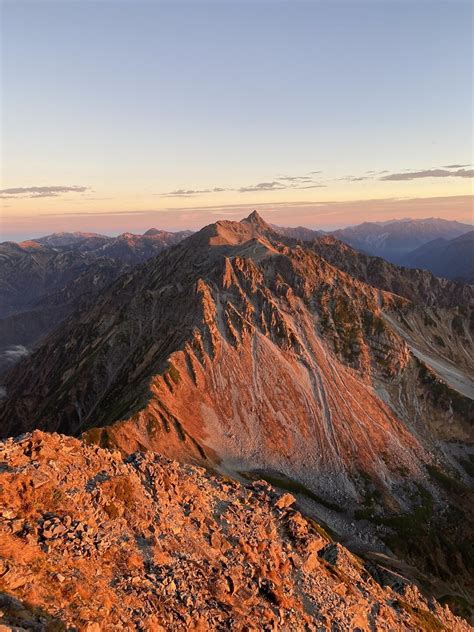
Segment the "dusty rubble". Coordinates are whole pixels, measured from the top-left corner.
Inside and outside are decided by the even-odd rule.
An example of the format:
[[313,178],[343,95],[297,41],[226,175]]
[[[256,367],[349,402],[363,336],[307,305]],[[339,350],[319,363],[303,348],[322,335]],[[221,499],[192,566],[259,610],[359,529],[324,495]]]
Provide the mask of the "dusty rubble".
[[434,601],[425,599],[416,588],[391,572],[369,566],[334,541],[317,524],[302,517],[291,494],[281,495],[262,480],[246,486],[210,474],[198,467],[182,465],[154,453],[138,453],[124,459],[120,453],[86,445],[73,438],[36,431],[0,445],[0,630],[78,630],[90,632],[121,630],[176,631],[234,630],[238,631],[407,630],[469,630],[470,626]]

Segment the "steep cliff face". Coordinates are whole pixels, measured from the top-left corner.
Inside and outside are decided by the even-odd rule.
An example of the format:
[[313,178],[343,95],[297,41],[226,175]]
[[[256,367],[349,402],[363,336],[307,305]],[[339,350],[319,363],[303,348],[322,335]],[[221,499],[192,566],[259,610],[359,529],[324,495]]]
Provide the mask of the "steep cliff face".
[[[2,435],[15,434],[36,428],[72,434],[87,433],[87,439],[129,453],[145,447],[183,461],[191,461],[240,477],[264,476],[283,487],[300,490],[310,511],[319,512],[348,540],[383,551],[394,530],[401,540],[391,539],[391,547],[414,559],[430,559],[431,523],[446,542],[457,541],[470,529],[468,490],[469,446],[472,442],[472,400],[435,365],[445,353],[444,363],[456,360],[466,343],[455,342],[461,335],[470,344],[468,289],[440,281],[431,276],[405,276],[404,270],[389,265],[384,276],[376,263],[349,249],[346,260],[341,255],[346,247],[336,241],[298,245],[295,241],[281,238],[255,214],[240,223],[217,222],[116,281],[91,308],[68,320],[39,350],[9,373],[1,413]],[[435,555],[426,571],[450,577],[445,552]],[[434,329],[447,346],[437,354],[422,346],[424,336],[431,341]],[[467,550],[460,558],[457,575],[467,577],[472,558]],[[411,552],[403,550],[403,529],[418,543]],[[458,369],[468,382],[469,355]],[[407,518],[422,505],[424,513],[412,524]],[[422,319],[437,310],[437,327]],[[451,525],[450,519],[463,514],[463,524]],[[353,528],[354,520],[362,521],[363,529]],[[451,515],[442,517],[447,504]]]

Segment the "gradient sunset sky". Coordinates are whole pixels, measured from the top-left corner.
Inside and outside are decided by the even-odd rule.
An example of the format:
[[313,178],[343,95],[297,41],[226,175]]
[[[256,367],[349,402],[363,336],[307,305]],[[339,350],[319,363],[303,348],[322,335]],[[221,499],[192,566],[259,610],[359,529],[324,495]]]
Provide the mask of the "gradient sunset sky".
[[472,110],[473,76],[472,3],[464,0],[309,2],[245,1],[193,2],[72,1],[50,2],[13,0],[2,2],[1,196],[1,238],[18,240],[56,231],[141,232],[153,226],[173,230],[200,227],[219,218],[238,219],[256,207],[265,219],[274,223],[324,228],[399,217],[438,217],[473,222]]

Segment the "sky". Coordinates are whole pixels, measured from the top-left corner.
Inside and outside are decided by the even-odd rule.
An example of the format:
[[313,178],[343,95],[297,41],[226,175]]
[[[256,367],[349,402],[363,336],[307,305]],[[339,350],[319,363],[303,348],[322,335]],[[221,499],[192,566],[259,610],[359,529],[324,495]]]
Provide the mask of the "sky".
[[1,19],[1,106],[0,238],[18,240],[56,231],[81,230],[112,234],[125,231],[141,232],[153,226],[171,230],[200,227],[219,218],[239,219],[255,208],[274,223],[325,228],[402,217],[438,217],[473,222],[473,39],[472,34],[473,2],[456,0],[274,1],[155,2],[63,0],[54,2],[3,0]]

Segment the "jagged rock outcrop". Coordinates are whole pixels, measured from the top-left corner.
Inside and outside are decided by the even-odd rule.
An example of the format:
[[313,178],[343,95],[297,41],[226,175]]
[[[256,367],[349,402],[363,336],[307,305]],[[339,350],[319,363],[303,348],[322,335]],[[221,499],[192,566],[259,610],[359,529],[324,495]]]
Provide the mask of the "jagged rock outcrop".
[[158,631],[234,630],[238,631],[283,630],[318,632],[325,630],[413,630],[467,632],[471,627],[433,599],[427,599],[416,586],[397,573],[357,557],[332,540],[318,524],[303,517],[291,496],[283,496],[262,480],[245,486],[211,475],[199,467],[184,466],[152,453],[136,453],[125,459],[118,453],[83,444],[76,439],[38,432],[0,444],[0,624],[2,629],[13,630],[104,632],[121,629]]
[[[39,428],[76,435],[86,432],[87,440],[128,453],[146,449],[238,476],[263,477],[300,494],[310,515],[322,515],[349,545],[405,557],[429,578],[437,577],[447,589],[455,576],[469,595],[474,556],[462,543],[472,529],[471,463],[473,402],[469,395],[472,360],[467,353],[459,366],[461,378],[451,375],[450,366],[473,341],[469,323],[471,289],[418,271],[408,271],[368,258],[329,237],[304,245],[280,236],[255,213],[243,221],[214,223],[135,270],[122,276],[89,308],[70,318],[32,355],[9,373],[5,383],[7,397],[0,410],[1,430],[4,436]],[[431,341],[436,334],[446,347],[423,347],[423,336]],[[455,566],[448,560],[453,547],[459,550]]]
[[450,308],[461,306],[466,307],[472,307],[474,303],[474,287],[463,283],[437,277],[425,270],[398,267],[379,257],[373,257],[357,251],[332,236],[324,236],[314,241],[311,247],[329,262],[353,276],[369,284],[404,297],[417,304]]

